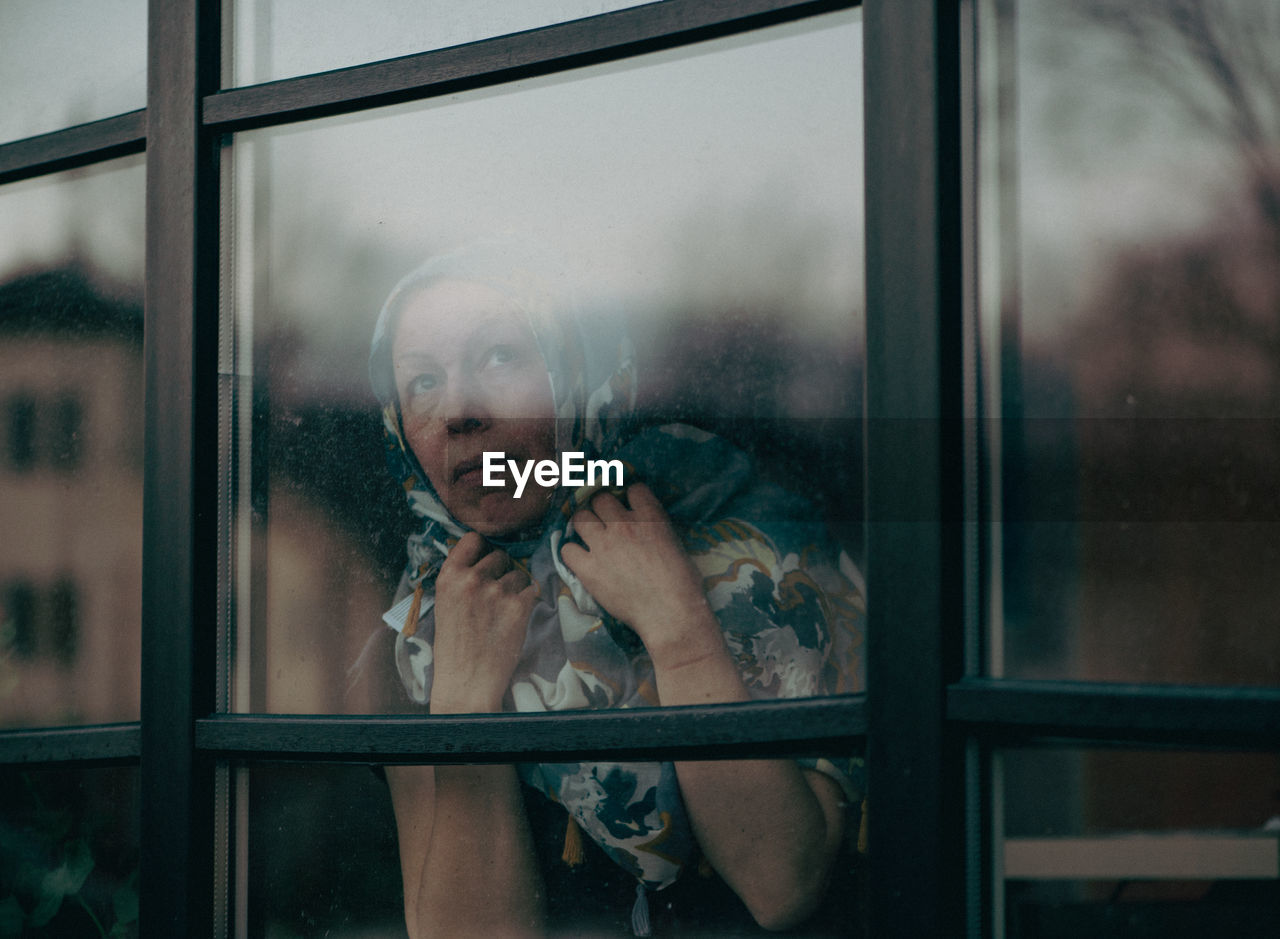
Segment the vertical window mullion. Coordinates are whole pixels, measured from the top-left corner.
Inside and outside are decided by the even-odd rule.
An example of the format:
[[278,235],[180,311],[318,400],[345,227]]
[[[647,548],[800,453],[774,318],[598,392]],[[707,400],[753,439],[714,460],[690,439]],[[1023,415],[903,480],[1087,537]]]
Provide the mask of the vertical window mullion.
[[945,723],[945,685],[963,673],[964,580],[962,307],[959,194],[960,190],[958,3],[910,3],[870,0],[864,4],[866,120],[868,633],[870,924],[874,936],[947,937],[964,935],[964,740]]
[[194,746],[194,720],[213,710],[214,615],[216,441],[204,440],[212,428],[216,350],[217,181],[215,144],[200,126],[199,100],[218,86],[219,6],[216,0],[151,0],[148,23],[147,196],[146,210],[144,538],[142,652],[140,925],[143,936],[208,935],[212,920],[213,813],[213,762],[198,756]]

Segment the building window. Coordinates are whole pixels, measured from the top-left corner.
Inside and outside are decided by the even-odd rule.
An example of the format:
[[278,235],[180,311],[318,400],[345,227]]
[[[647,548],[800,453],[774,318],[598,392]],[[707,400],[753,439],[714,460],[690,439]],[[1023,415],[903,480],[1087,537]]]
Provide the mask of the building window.
[[46,468],[61,473],[72,472],[80,466],[83,449],[83,409],[79,398],[76,394],[41,395],[21,393],[10,397],[7,406],[8,428],[8,464],[15,472],[27,473]]
[[64,579],[48,585],[37,585],[28,581],[11,582],[5,589],[5,614],[9,649],[19,660],[34,661],[44,659],[66,668],[75,663],[79,633],[78,591],[72,581]]
[[27,660],[34,658],[38,651],[37,607],[35,587],[27,582],[14,582],[5,587],[5,623],[8,647],[18,659]]
[[23,394],[11,397],[6,406],[7,416],[7,454],[9,466],[16,472],[29,472],[36,463],[36,402],[33,396]]

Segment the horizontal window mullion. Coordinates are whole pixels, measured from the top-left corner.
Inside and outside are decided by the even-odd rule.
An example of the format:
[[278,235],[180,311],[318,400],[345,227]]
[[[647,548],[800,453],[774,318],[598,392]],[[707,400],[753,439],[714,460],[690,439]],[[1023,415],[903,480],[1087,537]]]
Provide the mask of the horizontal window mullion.
[[1149,685],[1027,680],[969,679],[951,685],[947,692],[947,718],[966,725],[970,732],[1011,742],[1056,739],[1121,744],[1150,744],[1257,749],[1280,749],[1280,688]]
[[649,4],[490,39],[353,67],[224,91],[203,98],[203,122],[208,128],[225,132],[306,119],[464,90],[670,47],[859,4],[854,0],[664,0]]
[[502,763],[516,761],[562,761],[582,758],[668,760],[849,753],[866,730],[863,695],[836,698],[724,705],[499,715],[348,717],[248,715],[218,715],[196,721],[196,747],[224,759],[278,759],[356,762]]
[[145,149],[147,122],[146,109],[140,109],[100,120],[0,145],[0,184],[140,152]]
[[121,762],[137,760],[140,756],[140,725],[136,722],[42,729],[0,731],[0,765],[8,765]]

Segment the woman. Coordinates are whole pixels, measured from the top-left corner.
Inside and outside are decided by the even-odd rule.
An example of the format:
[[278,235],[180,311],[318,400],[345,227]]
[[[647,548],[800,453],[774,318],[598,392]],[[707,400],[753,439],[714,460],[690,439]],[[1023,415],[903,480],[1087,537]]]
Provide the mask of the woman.
[[[405,691],[433,714],[690,704],[857,691],[862,599],[831,562],[805,503],[756,479],[745,456],[722,440],[687,426],[634,427],[634,370],[626,344],[581,329],[543,271],[508,244],[493,241],[431,261],[401,281],[383,308],[372,346],[371,378],[384,410],[389,459],[424,527],[409,540],[409,562],[399,601],[384,618],[397,632],[395,660]],[[387,768],[399,836],[409,935],[537,934],[565,908],[585,907],[588,888],[565,873],[582,856],[593,859],[600,883],[630,882],[632,930],[648,934],[650,913],[674,921],[686,914],[665,900],[677,879],[704,896],[696,871],[698,852],[762,927],[784,928],[806,920],[823,899],[855,795],[849,777],[826,760],[593,764],[589,763]],[[626,468],[626,490],[567,489],[531,476],[519,498],[510,472],[503,486],[485,486],[484,453],[497,452],[521,466],[569,452],[621,460]],[[550,815],[566,833],[565,865],[539,858],[548,838],[533,831]]]

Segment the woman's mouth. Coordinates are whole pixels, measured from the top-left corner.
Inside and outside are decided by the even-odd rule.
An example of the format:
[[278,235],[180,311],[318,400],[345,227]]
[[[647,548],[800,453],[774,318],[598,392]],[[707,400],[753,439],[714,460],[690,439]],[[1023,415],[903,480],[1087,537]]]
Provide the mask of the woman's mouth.
[[472,458],[458,463],[454,468],[452,474],[452,481],[455,485],[460,484],[467,486],[477,486],[482,483],[483,471],[483,462],[481,458]]

